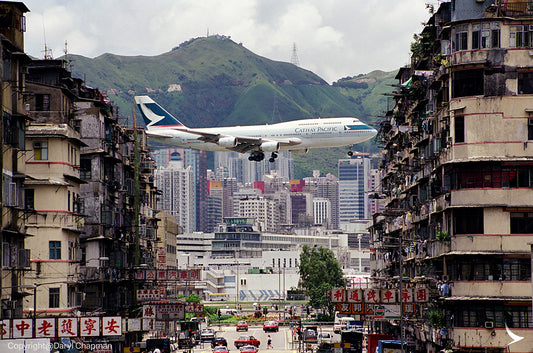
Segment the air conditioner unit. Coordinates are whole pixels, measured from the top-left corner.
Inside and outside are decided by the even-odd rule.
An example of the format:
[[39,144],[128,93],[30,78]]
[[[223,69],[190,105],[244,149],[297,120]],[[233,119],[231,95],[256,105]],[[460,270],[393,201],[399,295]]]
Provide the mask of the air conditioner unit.
[[494,328],[494,322],[492,321],[485,321],[484,326],[485,328],[490,329]]

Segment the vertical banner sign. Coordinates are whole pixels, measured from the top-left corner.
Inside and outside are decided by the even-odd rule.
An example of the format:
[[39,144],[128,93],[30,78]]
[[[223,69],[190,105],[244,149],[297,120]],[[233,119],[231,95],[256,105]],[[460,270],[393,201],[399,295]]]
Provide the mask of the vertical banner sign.
[[56,327],[56,322],[55,318],[39,318],[35,320],[36,329],[35,332],[35,337],[38,338],[51,338],[55,337]]
[[58,318],[58,336],[61,337],[77,337],[78,335],[78,322],[77,318]]

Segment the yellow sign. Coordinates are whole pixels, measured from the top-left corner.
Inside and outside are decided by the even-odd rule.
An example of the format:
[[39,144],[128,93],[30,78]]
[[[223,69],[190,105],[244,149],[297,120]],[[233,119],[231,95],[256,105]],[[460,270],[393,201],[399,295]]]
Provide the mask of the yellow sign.
[[349,342],[343,343],[337,342],[335,343],[334,344],[334,348],[350,348],[350,344]]
[[123,350],[124,353],[139,353],[141,352],[140,347],[124,347]]

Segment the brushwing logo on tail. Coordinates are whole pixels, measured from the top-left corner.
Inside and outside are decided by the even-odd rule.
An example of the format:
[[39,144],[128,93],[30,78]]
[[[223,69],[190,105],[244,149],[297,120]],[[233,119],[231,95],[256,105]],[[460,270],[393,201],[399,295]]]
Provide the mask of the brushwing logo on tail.
[[140,103],[139,106],[147,127],[148,128],[153,126],[164,119],[164,116],[161,116],[156,114],[150,109],[148,109],[144,103]]
[[179,121],[173,116],[147,96],[136,96],[135,100],[139,108],[147,128],[154,127],[183,127],[183,124]]

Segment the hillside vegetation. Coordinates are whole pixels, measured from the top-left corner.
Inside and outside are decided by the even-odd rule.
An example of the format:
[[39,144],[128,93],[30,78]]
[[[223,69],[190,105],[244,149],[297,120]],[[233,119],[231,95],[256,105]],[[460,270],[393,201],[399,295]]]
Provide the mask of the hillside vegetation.
[[[377,119],[387,108],[387,97],[382,94],[392,92],[395,72],[374,71],[366,75],[343,78],[330,85],[314,73],[289,63],[270,60],[255,54],[225,36],[213,36],[193,39],[183,43],[169,52],[156,56],[121,56],[105,54],[93,59],[69,54],[74,77],[85,78],[87,84],[104,91],[119,110],[119,115],[131,118],[134,107],[133,95],[149,95],[189,127],[202,127],[263,124],[313,117],[354,116],[371,125],[375,125]],[[309,176],[313,169],[319,169],[324,174],[331,172],[336,175],[336,160],[345,156],[346,149],[311,150],[308,154],[295,156],[296,164],[296,177]],[[372,142],[356,146],[354,150],[372,152],[377,150]],[[130,126],[133,119],[128,118]]]

